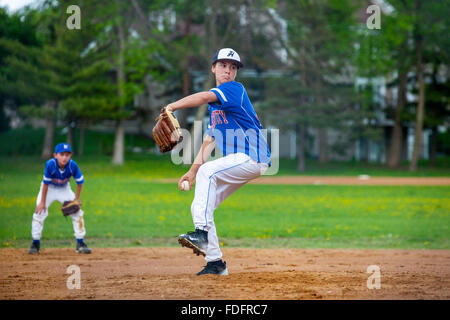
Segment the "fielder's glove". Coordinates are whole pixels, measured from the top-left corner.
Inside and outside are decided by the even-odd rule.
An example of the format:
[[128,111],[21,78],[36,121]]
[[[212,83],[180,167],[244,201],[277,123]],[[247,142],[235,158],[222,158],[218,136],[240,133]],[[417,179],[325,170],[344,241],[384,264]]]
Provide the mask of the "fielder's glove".
[[64,216],[66,216],[77,213],[80,210],[81,206],[81,202],[78,200],[75,200],[71,201],[66,201],[64,202],[62,207],[61,210]]
[[181,129],[178,121],[173,112],[166,107],[162,109],[160,115],[154,121],[158,121],[152,131],[155,140],[158,146],[161,153],[164,153],[170,151],[179,143],[183,140]]

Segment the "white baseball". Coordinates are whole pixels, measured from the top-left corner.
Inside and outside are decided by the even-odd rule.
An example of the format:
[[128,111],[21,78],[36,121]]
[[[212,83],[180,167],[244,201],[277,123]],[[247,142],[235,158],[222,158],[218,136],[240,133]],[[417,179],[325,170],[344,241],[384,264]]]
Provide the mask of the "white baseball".
[[186,191],[190,190],[189,182],[186,180],[185,179],[182,183],[182,188],[185,192]]

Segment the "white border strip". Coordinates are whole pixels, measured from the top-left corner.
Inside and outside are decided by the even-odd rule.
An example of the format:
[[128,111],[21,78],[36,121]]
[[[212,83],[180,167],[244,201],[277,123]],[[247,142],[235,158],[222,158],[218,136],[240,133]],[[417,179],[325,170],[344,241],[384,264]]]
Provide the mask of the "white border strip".
[[225,96],[221,90],[217,88],[212,88],[211,91],[217,91],[225,102],[228,102]]

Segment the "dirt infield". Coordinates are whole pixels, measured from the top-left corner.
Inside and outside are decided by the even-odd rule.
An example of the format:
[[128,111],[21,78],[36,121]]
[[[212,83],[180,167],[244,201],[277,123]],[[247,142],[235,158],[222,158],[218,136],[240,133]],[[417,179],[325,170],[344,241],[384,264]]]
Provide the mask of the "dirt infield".
[[[450,186],[450,178],[446,177],[372,177],[365,175],[355,177],[341,176],[264,176],[256,179],[249,182],[249,184],[262,184],[307,185],[384,185],[393,186],[406,185],[429,186]],[[169,179],[155,179],[156,182],[171,183],[177,183],[178,179],[173,178]]]
[[[450,250],[397,250],[299,249],[246,249],[224,248],[223,253],[230,272],[229,276],[195,276],[205,263],[203,258],[194,255],[187,248],[93,248],[93,253],[89,255],[76,254],[74,249],[42,249],[38,256],[28,255],[26,249],[0,249],[0,299],[182,299],[213,299],[217,300],[240,299],[246,300],[259,299],[289,300],[306,299],[450,299]],[[81,274],[81,289],[67,289],[67,281],[71,274],[66,273],[70,265],[79,266]],[[380,267],[380,289],[367,289],[367,283],[370,274],[366,270],[371,264]]]

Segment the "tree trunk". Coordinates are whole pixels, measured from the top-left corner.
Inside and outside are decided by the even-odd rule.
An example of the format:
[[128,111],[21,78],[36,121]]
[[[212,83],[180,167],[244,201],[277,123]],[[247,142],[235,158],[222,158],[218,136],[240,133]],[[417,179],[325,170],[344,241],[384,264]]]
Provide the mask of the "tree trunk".
[[[197,108],[197,110],[195,120],[202,120],[204,117],[207,110],[208,105],[205,104]],[[208,90],[215,86],[214,80],[214,75],[210,72],[208,75],[208,77],[204,84],[203,88],[204,90]]]
[[[318,128],[319,152],[319,163],[326,163],[328,160],[328,141],[327,130],[323,126]],[[318,77],[313,77],[313,87],[315,99],[322,110],[324,110],[324,102],[325,98],[323,95],[323,86],[321,76],[316,76]],[[304,64],[306,62],[301,62]],[[305,85],[306,88],[306,82]]]
[[305,147],[306,129],[304,125],[296,124],[296,135],[297,139],[296,143],[297,155],[297,171],[302,172],[306,170],[305,149]]
[[[295,124],[296,131],[296,135],[297,139],[296,143],[297,157],[297,171],[302,172],[306,171],[306,159],[305,155],[306,141],[306,124]],[[300,49],[299,62],[300,70],[300,74],[301,84],[303,89],[307,87],[308,83],[308,74],[306,70],[306,55],[305,48],[302,46]],[[301,104],[305,103],[305,98],[303,95],[299,95],[299,100]]]
[[397,98],[397,104],[395,114],[395,121],[392,133],[391,141],[388,153],[388,159],[387,164],[389,168],[396,168],[400,165],[402,150],[402,146],[403,138],[402,134],[401,115],[406,103],[407,81],[407,70],[403,71],[399,69],[399,78]]
[[46,160],[52,157],[54,145],[54,136],[56,125],[56,119],[46,119],[46,121],[44,143],[41,155],[41,159]]
[[[237,14],[231,15],[231,19],[229,19],[225,28],[221,30],[220,42],[217,38],[217,18],[220,13],[219,2],[218,0],[209,1],[210,13],[208,19],[206,19],[204,25],[208,35],[208,42],[206,46],[206,55],[209,61],[213,56],[216,51],[220,48],[222,48],[229,39],[232,32],[232,28],[237,18],[240,6],[238,6]],[[203,85],[203,90],[207,91],[216,85],[214,76],[211,71],[211,65],[208,65],[207,69],[208,76]],[[207,104],[198,107],[196,112],[195,121],[201,121],[205,116],[208,106]],[[194,153],[194,157],[197,152],[194,148],[190,148],[189,142],[187,142],[185,150],[190,150]],[[191,140],[195,140],[194,131],[195,126],[192,126],[190,130],[191,136]],[[185,159],[188,157],[182,157]]]
[[[436,165],[437,150],[438,136],[438,127],[436,124],[435,126],[431,128],[430,144],[429,151],[430,157],[429,166],[431,167],[435,167]],[[435,90],[438,86],[438,78],[437,80],[438,72],[438,68],[439,68],[438,64],[434,63],[433,65],[432,82],[431,86],[433,89],[431,90]]]
[[318,129],[319,143],[319,163],[326,163],[328,160],[328,139],[327,132],[325,128],[320,128]]
[[74,148],[74,143],[73,145],[74,140],[73,133],[73,129],[71,125],[71,120],[67,121],[67,143],[72,146],[72,151]]
[[84,150],[85,132],[86,128],[84,124],[81,124],[80,129],[80,136],[78,150],[78,155],[79,157],[83,156]]
[[[119,21],[117,26],[118,36],[118,56],[117,75],[118,92],[119,106],[120,110],[124,107],[125,103],[124,99],[125,99],[124,85],[125,83],[125,74],[124,59],[125,41],[124,28],[121,21]],[[124,124],[122,119],[116,119],[115,134],[114,148],[113,153],[112,163],[118,165],[123,165],[124,161],[124,149],[125,135]],[[116,1],[116,5],[118,6],[117,0]]]
[[115,134],[114,149],[112,163],[116,165],[123,165],[124,161],[124,148],[125,132],[124,127],[123,120],[116,120]]
[[[195,135],[195,125],[192,125],[190,132],[191,139],[188,141],[186,141],[186,146],[184,150],[188,153],[190,149],[192,153],[190,156],[191,158],[196,156],[196,155],[200,149],[203,136],[199,138],[200,140],[200,144],[194,142],[197,138]],[[197,108],[196,117],[195,116],[195,121],[203,121],[203,119],[206,113],[207,109],[207,105],[202,105]],[[204,90],[208,90],[213,86],[214,78],[212,73],[209,73],[208,77],[204,84]],[[183,157],[186,162],[189,156],[187,154],[186,157]],[[194,149],[196,145],[198,150]]]
[[[209,38],[209,44],[206,51],[206,55],[211,59],[214,53],[217,49],[218,43],[216,33],[217,35],[217,27],[218,3],[217,1],[210,1],[210,8],[211,12],[209,16],[209,19],[204,22],[206,23],[205,28],[207,29]],[[204,83],[203,88],[205,90],[209,90],[213,86],[215,86],[215,78],[211,71],[209,64],[207,68],[208,76]],[[195,120],[202,120],[204,116],[207,109],[207,105],[201,105],[197,110]]]
[[430,146],[430,161],[429,163],[430,167],[435,167],[436,165],[437,146],[437,142],[438,132],[437,127],[433,127],[432,130]]
[[[237,10],[234,15],[231,15],[231,19],[229,19],[226,26],[221,30],[220,42],[217,38],[217,19],[220,14],[219,1],[215,0],[209,2],[210,6],[209,8],[211,12],[209,15],[209,19],[205,20],[205,28],[207,31],[209,38],[209,43],[207,47],[206,54],[208,59],[212,59],[213,56],[216,51],[224,46],[227,41],[228,43],[231,33],[232,35],[232,28],[238,16],[240,5],[237,6]],[[211,67],[212,66],[208,65],[208,77],[204,83],[204,90],[208,90],[212,88],[211,87],[216,85],[214,76],[211,71]],[[207,105],[204,105],[197,108],[196,118],[194,119],[199,120],[203,119],[207,109]]]
[[[206,51],[206,56],[211,57],[217,49],[217,39],[216,35],[217,31],[217,27],[216,23],[218,11],[218,1],[210,1],[210,8],[211,12],[208,19],[204,22],[204,26],[207,31],[208,37],[209,42],[207,42]],[[186,144],[183,152],[191,152],[191,154],[183,154],[183,160],[185,163],[188,159],[192,159],[196,156],[197,150],[194,150],[194,141],[196,138],[194,134],[195,128],[193,124],[190,129],[190,133],[191,139],[185,142]],[[210,66],[208,66],[207,71],[208,76],[205,81],[203,85],[203,90],[208,90],[215,86],[214,76],[211,71]],[[207,105],[202,105],[197,108],[194,121],[201,121],[204,117],[207,110]]]
[[[191,17],[188,12],[185,23],[184,37],[186,41],[186,51],[184,55],[183,63],[182,68],[182,92],[184,98],[189,95],[191,91],[190,88],[189,64],[190,58],[190,39]],[[180,126],[187,128],[187,119],[190,109],[188,108],[178,110],[179,114]]]
[[365,143],[365,147],[366,147],[364,151],[365,151],[365,153],[362,160],[364,162],[369,163],[370,157],[370,139],[368,138],[366,138],[364,139]]
[[[54,149],[54,138],[56,126],[56,117],[54,116],[49,117],[51,118],[46,119],[45,134],[43,148],[41,154],[41,159],[45,160],[52,157],[52,156]],[[49,108],[56,113],[57,102],[49,102],[48,105]]]
[[419,92],[418,103],[417,107],[416,116],[416,123],[415,127],[414,144],[411,162],[409,167],[410,171],[417,171],[418,162],[422,148],[422,143],[423,127],[425,107],[425,87],[423,71],[422,52],[422,39],[420,35],[415,37],[416,41],[417,68],[417,73]]

